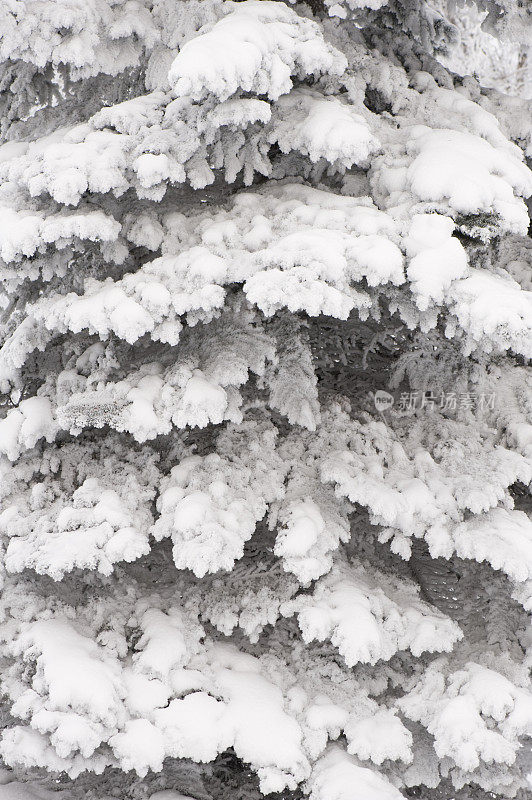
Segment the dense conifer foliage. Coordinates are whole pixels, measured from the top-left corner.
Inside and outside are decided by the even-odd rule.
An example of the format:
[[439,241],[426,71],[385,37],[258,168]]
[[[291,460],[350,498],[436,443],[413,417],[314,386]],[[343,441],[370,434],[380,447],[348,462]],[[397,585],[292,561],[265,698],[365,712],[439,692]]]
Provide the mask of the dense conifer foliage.
[[[275,0],[0,0],[0,555],[1,756],[7,800],[18,800],[21,781],[30,796],[172,800],[275,797],[341,800],[525,797],[530,790],[532,719],[532,526],[529,487],[532,480],[532,275],[527,200],[532,194],[532,113],[527,104],[447,71],[438,60],[458,33],[426,0],[327,0],[295,5]],[[514,0],[479,0],[491,32],[525,41],[531,30],[530,7]]]

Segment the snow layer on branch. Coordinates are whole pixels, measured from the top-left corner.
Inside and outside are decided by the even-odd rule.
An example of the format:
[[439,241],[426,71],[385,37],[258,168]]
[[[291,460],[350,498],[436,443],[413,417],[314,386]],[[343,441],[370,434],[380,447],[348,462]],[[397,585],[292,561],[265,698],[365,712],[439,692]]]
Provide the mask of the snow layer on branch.
[[[439,440],[432,440],[436,422],[436,411],[405,422],[401,436],[380,422],[369,420],[362,424],[343,416],[333,409],[326,415],[323,436],[331,424],[336,431],[338,446],[344,437],[344,445],[324,451],[320,469],[322,480],[333,483],[340,495],[368,508],[371,523],[383,526],[381,541],[392,540],[392,549],[407,559],[410,554],[410,538],[424,536],[435,554],[450,557],[453,551],[452,530],[471,513],[479,514],[497,506],[502,501],[511,503],[507,488],[520,479],[526,484],[530,481],[532,465],[529,460],[511,450],[495,445],[491,434],[473,428],[469,425],[440,417],[438,422]],[[420,439],[426,446],[419,448]]]
[[[365,278],[371,287],[390,281],[397,285],[404,281],[401,254],[395,243],[396,229],[392,219],[378,210],[369,199],[344,197],[298,184],[272,184],[262,192],[239,194],[234,200],[234,210],[242,227],[240,235],[244,248],[250,251],[253,270],[244,288],[249,298],[268,314],[285,304],[292,312],[303,308],[311,315],[326,313],[326,308],[336,308],[338,315],[346,315],[358,300],[363,303],[364,293],[350,291],[350,284]],[[214,226],[202,235],[214,247],[222,245],[225,228]],[[268,290],[270,281],[272,298],[268,300]],[[286,295],[285,303],[281,302],[282,295]],[[233,232],[232,225],[225,235]]]
[[8,507],[0,516],[0,532],[11,535],[5,558],[6,570],[18,573],[29,566],[40,573],[46,573],[57,579],[74,568],[96,568],[105,575],[112,571],[114,561],[121,560],[131,561],[149,552],[146,530],[151,521],[148,512],[134,514],[125,501],[132,498],[132,486],[128,486],[126,499],[122,497],[114,490],[115,482],[114,475],[109,485],[96,478],[87,479],[72,495],[71,506],[65,505],[59,510],[55,509],[47,515],[40,509],[27,516],[19,515],[17,507]]
[[72,239],[102,242],[113,242],[120,231],[120,224],[111,216],[100,210],[80,207],[76,212],[67,213],[47,214],[41,211],[23,210],[15,210],[11,207],[1,206],[0,211],[0,257],[6,262],[17,261],[23,257],[33,257],[37,251],[43,252],[51,243],[60,250],[67,241]]
[[[52,772],[58,773],[67,771],[70,778],[75,778],[85,771],[90,770],[100,775],[106,767],[110,766],[115,762],[111,757],[93,753],[88,759],[77,752],[65,758],[61,757],[54,746],[50,744],[50,737],[48,733],[42,733],[27,726],[15,725],[9,728],[4,729],[0,743],[0,750],[5,764],[21,766],[26,769],[42,768]],[[71,742],[70,736],[65,742]]]
[[48,330],[80,332],[85,329],[104,338],[111,332],[132,344],[148,332],[156,340],[176,344],[183,326],[179,318],[192,312],[207,321],[224,305],[225,293],[220,284],[227,280],[227,267],[221,258],[211,255],[205,248],[197,247],[176,256],[164,256],[149,263],[135,273],[129,274],[119,281],[86,279],[84,295],[74,293],[48,298],[34,306],[35,319],[42,321]]
[[[105,380],[119,368],[116,348],[112,342],[105,346],[100,342],[92,343],[87,347],[86,341],[72,341],[67,345],[63,345],[52,351],[52,364],[44,381],[37,391],[37,395],[20,401],[17,406],[8,410],[3,420],[0,421],[0,451],[13,461],[23,452],[33,447],[39,439],[44,438],[48,441],[53,441],[59,431],[66,427],[58,418],[58,406],[67,402],[73,394]],[[15,377],[12,373],[8,379],[15,383]],[[19,330],[24,330],[22,325]]]
[[[127,347],[119,359],[112,343],[105,347],[100,343],[93,344],[82,353],[75,352],[64,370],[49,374],[47,380],[38,390],[38,396],[24,400],[0,421],[0,450],[13,460],[43,437],[52,442],[61,429],[77,435],[85,428],[109,426],[115,430],[128,432],[141,442],[169,433],[172,428],[201,427],[229,420],[242,421],[242,397],[238,388],[247,382],[251,371],[258,376],[264,375],[266,361],[277,361],[274,338],[265,331],[256,315],[236,299],[217,320],[205,325],[186,329],[180,343],[178,358],[170,347],[162,351],[160,361],[144,361],[136,370],[131,362],[131,352]],[[276,404],[281,403],[276,371],[267,382]],[[296,401],[291,405],[283,394],[286,405],[279,409],[285,413],[293,413]],[[309,422],[308,411],[311,398],[302,409],[301,422]],[[306,380],[316,379],[308,362]]]
[[244,543],[252,536],[258,521],[264,517],[269,503],[283,495],[284,465],[275,451],[276,429],[268,422],[247,422],[238,427],[230,426],[219,436],[217,452],[203,457],[192,456],[182,460],[161,484],[161,492],[157,505],[160,515],[151,531],[157,540],[171,536],[173,543],[173,556],[177,567],[181,569],[189,568],[200,578],[208,572],[229,571],[243,554]]
[[[197,622],[197,601],[194,593],[187,595],[185,575],[177,573],[162,595],[146,596],[145,587],[131,580],[107,585],[109,593],[95,592],[85,605],[75,608],[58,602],[50,593],[40,596],[21,579],[6,586],[1,600],[9,617],[10,639],[2,648],[9,662],[2,674],[2,687],[13,706],[13,713],[27,722],[3,733],[0,749],[7,763],[30,766],[39,764],[76,776],[84,767],[99,772],[105,764],[136,770],[142,778],[150,768],[159,772],[166,757],[210,761],[229,747],[258,774],[263,793],[293,788],[310,776],[311,763],[322,754],[329,737],[337,738],[344,729],[350,751],[377,764],[389,758],[410,761],[412,737],[393,710],[379,705],[368,696],[368,691],[382,693],[383,679],[363,681],[336,665],[326,665],[319,650],[315,653],[296,639],[292,641],[295,656],[288,659],[276,632],[265,637],[260,658],[246,655],[231,644],[221,644],[208,639]],[[79,687],[76,679],[90,669],[92,680],[102,680],[102,692],[92,704],[93,683]],[[55,664],[63,646],[69,651],[65,664]],[[42,734],[35,738],[29,725]],[[63,680],[63,669],[69,669],[68,678]],[[182,606],[174,603],[181,594]],[[384,729],[386,737],[375,735]]]
[[[403,796],[385,777],[377,772],[361,766],[357,759],[345,752],[340,746],[331,744],[320,759],[314,764],[310,778],[306,784],[310,800],[401,800]],[[386,735],[385,729],[381,735]]]
[[435,130],[419,127],[412,130],[409,148],[416,158],[407,171],[407,188],[423,201],[440,203],[446,200],[453,211],[462,214],[495,213],[503,222],[509,232],[524,233],[528,226],[528,217],[523,203],[516,197],[528,197],[532,192],[532,174],[523,162],[520,150],[512,153],[495,148],[483,139],[461,131]]
[[380,157],[372,171],[372,180],[377,191],[382,194],[386,208],[403,203],[412,204],[412,199],[429,204],[431,208],[452,216],[463,215],[494,214],[503,231],[525,234],[528,227],[528,216],[525,204],[518,198],[532,195],[532,174],[523,162],[521,151],[507,143],[495,147],[483,138],[463,130],[433,129],[423,126],[413,126],[408,131],[405,147],[407,155],[402,166],[398,153],[393,151],[394,166],[389,166],[391,154]]
[[[489,352],[494,348],[501,350],[511,349],[527,358],[532,357],[532,292],[522,290],[519,284],[511,278],[492,274],[487,271],[478,269],[470,269],[465,277],[451,285],[449,292],[450,307],[460,327],[465,330],[472,344],[469,349],[480,343],[483,349]],[[457,330],[453,318],[446,325],[446,335],[453,336]]]
[[457,279],[462,277],[467,273],[468,265],[467,253],[458,239],[452,236],[455,226],[453,219],[437,214],[420,214],[414,216],[405,244],[407,252],[411,257],[407,270],[407,276],[410,281],[416,303],[424,311],[434,303],[443,304],[449,289]]
[[[143,361],[136,369],[131,361],[131,350],[125,346],[122,353],[111,342],[106,347],[98,342],[84,349],[82,343],[75,343],[73,355],[67,359],[65,348],[61,350],[65,369],[50,373],[36,396],[22,401],[0,421],[0,450],[13,460],[43,437],[52,442],[62,429],[77,435],[86,427],[100,428],[107,425],[116,430],[129,432],[140,442],[169,432],[174,427],[201,427],[226,420],[242,421],[242,397],[238,388],[248,381],[250,372],[262,377],[270,395],[270,405],[303,425],[315,427],[315,419],[319,417],[315,375],[308,347],[294,338],[291,343],[295,364],[285,351],[284,328],[273,325],[266,332],[257,316],[236,297],[219,319],[205,325],[186,329],[181,339],[178,358],[170,347],[162,351],[160,361]],[[265,375],[266,361],[273,364]],[[300,395],[309,388],[308,399]],[[294,382],[299,373],[302,380]]]
[[90,4],[73,0],[45,4],[23,0],[8,0],[0,10],[0,28],[3,34],[0,49],[0,59],[24,60],[43,68],[48,63],[55,65],[70,64],[75,78],[87,78],[102,71],[115,76],[127,68],[136,65],[145,49],[151,49],[161,36],[147,4],[141,0],[132,0],[117,2],[113,0],[91,0]]
[[435,740],[434,745],[437,755],[441,758],[448,757],[465,772],[473,772],[482,762],[510,765],[514,763],[520,745],[518,737],[532,732],[532,695],[526,690],[515,685],[500,673],[476,663],[469,662],[461,669],[446,675],[446,660],[437,660],[430,665],[417,685],[396,703],[409,719],[422,723]]
[[274,100],[292,89],[292,76],[300,78],[325,73],[341,75],[348,65],[345,57],[324,41],[319,26],[310,20],[300,17],[285,5],[267,0],[247,0],[241,3],[227,2],[228,14],[207,31],[200,31],[199,35],[184,45],[170,68],[169,78],[178,96],[190,96],[199,101],[210,93],[223,101],[239,90],[265,95]]
[[24,450],[30,449],[42,438],[49,442],[53,442],[60,428],[55,417],[53,407],[48,398],[36,396],[22,400],[16,408],[10,410],[0,422],[0,452],[13,461],[17,459]]
[[377,663],[380,659],[389,660],[397,651],[409,649],[416,658],[424,652],[450,651],[462,635],[457,625],[420,599],[417,587],[406,582],[392,581],[390,576],[370,571],[361,564],[349,564],[338,557],[330,572],[318,580],[311,594],[303,594],[283,605],[282,613],[287,616],[296,613],[305,642],[330,640],[340,653],[349,667],[359,663]]
[[36,671],[30,687],[19,693],[13,706],[13,714],[24,718],[31,717],[33,728],[43,734],[48,734],[50,742],[60,757],[64,758],[77,749],[84,758],[90,758],[105,736],[124,721],[123,699],[125,692],[119,664],[91,639],[80,634],[66,618],[57,617],[53,619],[43,619],[26,624],[11,646],[12,653],[34,662]]
[[362,167],[368,166],[370,157],[380,149],[380,143],[371,130],[368,122],[355,107],[343,102],[337,97],[325,97],[320,93],[312,89],[303,88],[292,91],[279,99],[274,108],[272,127],[269,140],[278,144],[282,152],[298,151],[308,156],[314,164],[322,158],[333,164],[337,163],[348,169],[355,164]]
[[149,551],[148,530],[153,521],[150,505],[155,495],[155,487],[160,477],[153,454],[144,453],[143,457],[124,453],[116,440],[114,451],[111,446],[69,445],[45,449],[42,455],[32,454],[10,471],[12,481],[5,481],[0,518],[0,531],[6,546],[4,565],[9,572],[21,572],[28,567],[57,580],[75,568],[96,570],[106,575],[112,573],[115,562],[135,560]]
[[[220,753],[230,747],[257,772],[263,792],[280,791],[287,787],[295,788],[296,784],[308,775],[309,767],[302,745],[301,729],[294,718],[284,710],[284,699],[281,690],[264,675],[258,659],[240,653],[230,645],[211,644],[197,662],[193,660],[190,666],[202,664],[204,689],[199,687],[182,697],[177,697],[154,711],[151,722],[141,718],[127,722],[123,729],[111,739],[112,750],[126,769],[128,764],[144,775],[149,767],[160,771],[163,757],[191,758],[197,761],[211,761]],[[194,669],[183,671],[183,679],[189,673],[191,678],[200,674]]]
[[316,445],[312,436],[301,436],[298,443],[293,436],[282,447],[281,451],[287,459],[289,469],[286,481],[286,491],[281,500],[270,507],[268,520],[269,528],[278,527],[274,550],[275,555],[280,558],[284,569],[293,574],[305,585],[329,571],[333,562],[332,555],[342,542],[347,542],[351,535],[349,515],[350,509],[349,504],[333,492],[332,487],[324,486],[320,479],[320,453],[316,453]]
[[[299,220],[298,229],[273,240],[253,255],[257,270],[245,283],[244,290],[249,300],[270,316],[284,306],[293,312],[303,310],[312,316],[324,314],[346,319],[353,307],[364,317],[371,306],[371,296],[356,287],[356,283],[365,278],[370,288],[388,282],[398,285],[404,281],[401,253],[394,242],[393,223],[363,199],[346,198],[309,192],[307,188],[288,185],[283,193],[281,186],[276,216],[284,211],[286,224]],[[304,208],[301,203],[306,199],[308,203],[320,202],[324,205]]]
[[[157,91],[102,109],[87,121],[71,127],[61,128],[47,136],[32,142],[21,143],[14,153],[10,143],[0,146],[0,176],[33,197],[48,195],[59,203],[66,205],[77,205],[85,193],[122,195],[132,186],[139,197],[158,200],[163,197],[169,183],[184,183],[187,179],[186,164],[195,156],[204,152],[200,131],[202,123],[211,144],[220,136],[207,111],[192,105],[190,101],[174,101],[165,93]],[[202,186],[215,180],[206,161],[209,176]],[[242,126],[249,124],[243,119]]]
[[123,380],[73,394],[65,404],[65,397],[58,396],[58,402],[63,404],[55,411],[62,427],[74,433],[85,427],[109,425],[116,430],[129,432],[140,442],[169,432],[172,427],[203,427],[229,420],[239,423],[242,419],[241,405],[243,400],[236,388],[247,382],[251,370],[258,376],[264,373],[266,359],[273,360],[275,355],[273,340],[268,336],[252,313],[238,307],[223,313],[219,319],[198,328],[187,330],[180,344],[178,358],[167,352],[165,360],[169,366],[156,362],[143,364],[138,370],[129,372]]
[[[60,203],[75,206],[86,192],[121,195],[132,186],[139,197],[160,200],[170,184],[189,182],[195,189],[214,182],[214,171],[225,167],[226,179],[232,183],[243,169],[246,183],[251,183],[255,171],[269,175],[270,165],[267,156],[270,145],[265,127],[271,116],[270,105],[261,99],[237,97],[237,90],[265,95],[274,100],[292,88],[292,78],[342,74],[347,64],[345,57],[324,41],[319,25],[298,15],[281,2],[219,3],[226,15],[207,31],[195,36],[182,47],[171,68],[169,80],[177,86],[171,95],[159,90],[102,109],[83,124],[58,129],[44,138],[0,147],[0,177],[27,191],[33,197],[47,194]],[[366,161],[369,143],[373,141],[362,120],[357,129],[352,119],[350,136],[355,138],[361,159]],[[300,121],[300,136],[305,153],[316,138],[324,138],[312,121]],[[129,20],[122,32],[132,38],[138,32]],[[205,18],[213,19],[211,2],[204,12]],[[244,136],[243,130],[254,124],[252,134]],[[347,144],[346,164],[354,144]],[[140,3],[130,0],[125,6],[140,7]],[[72,14],[63,9],[73,26]],[[149,10],[141,8],[145,15],[150,19]],[[221,106],[218,99],[231,101]]]
[[[511,278],[468,266],[465,248],[453,235],[452,218],[436,214],[416,214],[401,242],[399,223],[373,206],[367,198],[344,197],[296,184],[272,184],[265,190],[237,194],[229,210],[162,215],[161,222],[144,216],[127,234],[135,242],[161,246],[164,254],[117,281],[86,279],[84,294],[48,295],[27,309],[43,327],[59,332],[88,330],[103,337],[112,332],[132,343],[148,332],[153,339],[176,344],[182,327],[182,315],[187,315],[190,322],[207,321],[224,305],[225,284],[241,283],[248,300],[269,316],[284,307],[293,312],[303,310],[312,316],[324,313],[344,319],[355,307],[363,318],[374,308],[376,287],[400,285],[404,280],[400,242],[408,255],[407,273],[416,306],[436,324],[438,310],[444,315],[447,337],[461,335],[467,349],[510,349],[528,354],[530,340],[530,295]],[[411,312],[403,309],[403,302],[397,294],[389,301],[410,319]]]
[[490,352],[494,347],[501,350],[511,349],[528,357],[532,354],[532,292],[522,290],[518,283],[509,276],[498,275],[488,271],[469,267],[466,250],[457,238],[453,236],[455,224],[451,218],[434,213],[415,215],[405,242],[406,253],[411,257],[406,271],[416,304],[423,312],[432,307],[434,303],[447,308],[451,316],[447,319],[446,334],[450,337],[455,335],[458,327],[466,333],[466,349],[472,350],[478,347]]
[[[289,693],[290,705],[298,715],[304,731],[305,746],[315,760],[323,753],[329,739],[336,739],[343,733],[346,739],[348,752],[363,760],[379,765],[387,760],[411,762],[412,735],[396,714],[396,710],[377,703],[369,696],[379,694],[379,685],[383,688],[384,683],[368,681],[361,674],[339,665],[331,655],[330,647],[311,647],[291,637],[293,652],[290,671],[298,682]],[[272,661],[271,656],[266,656],[264,661],[271,664],[273,670],[279,669],[279,665]],[[381,679],[387,680],[381,671]]]
[[[308,760],[302,747],[302,731],[294,717],[285,711],[283,692],[264,675],[259,660],[239,653],[232,646],[212,645],[188,669],[179,667],[182,656],[177,652],[172,656],[169,649],[180,639],[180,630],[171,628],[176,618],[149,608],[139,619],[148,632],[143,638],[141,647],[154,647],[153,633],[160,637],[158,645],[162,652],[151,654],[157,664],[161,654],[169,655],[175,689],[170,691],[171,700],[160,691],[157,706],[146,716],[128,718],[122,700],[128,691],[142,690],[146,700],[150,695],[155,701],[157,678],[143,678],[144,672],[121,670],[119,662],[110,658],[88,638],[78,634],[71,625],[57,617],[42,623],[31,623],[17,639],[16,648],[23,648],[28,658],[37,657],[37,669],[45,672],[41,696],[31,688],[19,697],[17,710],[21,710],[25,696],[33,724],[44,734],[58,725],[51,738],[55,751],[40,754],[44,763],[59,764],[74,777],[79,770],[79,749],[84,760],[92,756],[91,746],[76,739],[77,710],[90,702],[89,692],[94,693],[94,681],[101,683],[101,707],[105,702],[107,715],[101,720],[95,703],[92,713],[95,718],[93,744],[102,739],[109,742],[114,757],[106,763],[117,763],[125,770],[134,769],[143,777],[149,769],[160,771],[165,757],[210,761],[229,746],[257,772],[264,792],[293,788],[309,774]],[[29,763],[37,748],[43,749],[45,741],[31,742],[20,727],[3,736],[2,751],[10,763]],[[68,648],[68,658],[64,660],[69,679],[61,681],[63,672],[46,668],[54,656],[63,655],[63,648]],[[78,678],[89,670],[92,679],[77,689]],[[96,753],[92,760],[95,768],[104,759]],[[18,740],[18,752],[11,746]],[[48,642],[43,640],[44,633],[48,633]],[[194,666],[202,666],[201,674]],[[87,733],[79,729],[78,736]]]
[[[114,757],[108,748],[104,755],[101,748],[106,742],[115,741],[117,730],[130,732],[131,727],[144,733],[151,731],[160,734],[145,717],[152,717],[154,709],[166,705],[174,690],[167,685],[173,676],[183,672],[183,667],[198,650],[198,642],[203,633],[199,626],[178,609],[166,604],[166,612],[160,611],[161,598],[154,594],[148,603],[144,600],[135,603],[135,584],[130,584],[110,596],[100,595],[96,602],[92,601],[72,623],[73,607],[55,612],[51,609],[41,617],[42,603],[31,591],[26,594],[26,602],[37,602],[37,622],[24,612],[17,624],[18,630],[8,648],[10,653],[36,668],[21,678],[17,663],[3,674],[3,687],[13,703],[13,713],[29,722],[42,736],[31,736],[29,728],[16,727],[2,737],[1,752],[7,761],[28,766],[44,766],[57,771],[66,771],[72,779],[86,768],[99,773],[107,765],[120,765],[126,770],[135,765],[143,776],[148,768],[162,769],[153,759],[155,741],[141,753],[135,740],[129,737],[130,750],[120,749],[120,741],[116,742]],[[137,625],[140,634],[132,660],[120,661],[116,654],[126,655],[128,649],[124,636],[124,625]],[[11,595],[16,607],[23,599],[18,600]]]
[[260,663],[255,659],[240,653],[231,646],[217,645],[212,649],[215,686],[226,704],[229,726],[235,730],[233,744],[235,751],[243,760],[252,764],[257,770],[262,792],[281,791],[286,786],[295,788],[295,783],[308,775],[309,768],[307,758],[302,747],[301,729],[292,716],[285,711],[283,693],[260,673]]
[[486,561],[495,569],[503,572],[514,581],[521,582],[532,579],[532,521],[528,515],[521,511],[509,511],[503,508],[495,508],[486,514],[477,515],[459,524],[452,532],[452,541],[457,554],[462,558],[469,558],[481,562]]
[[210,211],[190,215],[170,214],[163,220],[167,231],[163,247],[163,255],[117,281],[86,279],[84,294],[48,295],[28,310],[45,328],[59,332],[87,330],[105,337],[111,332],[131,343],[147,333],[154,339],[176,344],[182,327],[180,317],[188,314],[190,322],[207,321],[223,306],[225,299],[224,285],[241,281],[248,300],[269,316],[285,306],[292,311],[304,310],[311,315],[326,313],[345,319],[354,307],[366,312],[373,302],[367,292],[354,287],[364,278],[371,288],[391,281],[396,286],[404,281],[401,252],[395,242],[397,232],[390,217],[376,209],[367,198],[343,197],[297,184],[274,185],[262,191],[237,194],[229,210]]
[[[315,90],[295,89],[274,107],[259,98],[232,98],[218,105],[213,99],[197,105],[187,97],[175,99],[161,91],[155,91],[100,110],[85,123],[62,129],[35,141],[18,143],[16,149],[9,143],[0,146],[0,176],[5,180],[4,192],[18,190],[21,215],[28,198],[48,195],[60,204],[77,205],[86,193],[122,195],[132,187],[139,198],[161,200],[170,184],[189,184],[196,189],[214,183],[215,173],[225,169],[225,180],[231,183],[242,173],[246,184],[251,184],[255,173],[269,175],[272,169],[268,155],[272,144],[278,142],[282,149],[295,150],[313,161],[321,160],[341,172],[354,163],[366,165],[369,157],[379,145],[370,130],[369,113],[332,97],[327,98]],[[297,116],[297,134],[294,138],[294,116]],[[331,132],[331,119],[334,126],[334,138]]]
[[[47,330],[31,316],[23,316],[19,313],[13,315],[12,324],[8,325],[4,335],[3,343],[0,352],[0,384],[3,392],[11,384],[15,384],[20,378],[20,371],[30,353],[37,351],[44,351],[49,343],[54,338],[53,333]],[[27,426],[31,428],[31,422]],[[21,425],[23,420],[19,420]]]
[[299,582],[286,574],[278,560],[262,553],[257,554],[249,542],[249,550],[230,572],[220,576],[216,574],[210,579],[204,578],[193,587],[189,587],[188,595],[199,610],[201,620],[209,622],[218,630],[226,636],[230,636],[236,628],[240,629],[252,643],[256,643],[266,626],[275,624],[281,616],[280,609],[283,603],[291,599],[299,588]]
[[20,146],[24,149],[12,158],[1,158],[10,144],[0,147],[0,174],[2,178],[13,182],[34,197],[47,194],[59,203],[66,205],[77,205],[85,192],[121,195],[132,185],[140,196],[160,198],[166,189],[158,186],[165,182],[182,182],[187,178],[183,165],[198,149],[199,141],[196,133],[183,122],[177,121],[173,129],[164,131],[161,126],[168,98],[161,92],[154,92],[102,110],[88,121],[70,128],[61,128],[46,137]]
[[[165,611],[149,606],[149,600],[144,600],[138,604],[135,611],[142,634],[135,646],[136,652],[132,659],[134,671],[152,680],[169,681],[173,670],[186,666],[190,659],[199,649],[199,642],[203,635],[203,630],[199,624],[192,624],[179,607],[172,607]],[[141,700],[132,695],[130,701]]]
[[[42,279],[45,283],[56,277],[64,277],[68,275],[68,268],[72,261],[74,249],[81,253],[87,250],[96,250],[83,242],[70,241],[61,249],[55,249],[47,250],[32,257],[7,263],[0,263],[0,303],[5,307],[16,297],[23,292],[29,294],[31,290],[28,283]],[[99,259],[104,258],[110,262],[121,263],[124,257],[124,250],[113,243],[100,245]],[[22,286],[25,282],[27,286]]]
[[74,394],[65,405],[57,408],[57,415],[62,427],[77,435],[85,427],[101,427],[108,425],[117,431],[130,433],[137,441],[142,442],[169,433],[173,425],[180,428],[191,426],[205,427],[209,424],[219,424],[225,420],[242,421],[240,407],[242,400],[233,387],[225,387],[211,380],[201,371],[185,364],[164,370],[158,361],[143,365],[138,371],[129,374],[126,379],[106,385],[99,389]]
[[[328,572],[332,563],[332,554],[338,547],[340,543],[348,541],[350,537],[350,525],[348,517],[348,507],[317,481],[313,483],[312,478],[306,483],[296,477],[292,477],[289,481],[285,499],[279,506],[274,517],[270,517],[270,525],[275,519],[280,526],[273,551],[281,559],[285,570],[295,575],[304,585]],[[297,473],[295,465],[293,471]]]
[[493,98],[493,102],[481,92],[479,87],[469,84],[468,90],[457,91],[453,88],[445,88],[437,83],[434,77],[425,72],[417,72],[411,82],[420,93],[419,100],[421,104],[419,108],[424,123],[431,127],[430,121],[438,117],[442,119],[442,126],[452,129],[467,131],[481,137],[494,147],[508,154],[512,158],[522,162],[522,150],[514,143],[524,137],[517,135],[508,135],[507,125],[512,122],[510,114],[501,114],[497,116],[488,109],[496,108],[497,99],[504,97],[511,105],[515,98],[500,95]]

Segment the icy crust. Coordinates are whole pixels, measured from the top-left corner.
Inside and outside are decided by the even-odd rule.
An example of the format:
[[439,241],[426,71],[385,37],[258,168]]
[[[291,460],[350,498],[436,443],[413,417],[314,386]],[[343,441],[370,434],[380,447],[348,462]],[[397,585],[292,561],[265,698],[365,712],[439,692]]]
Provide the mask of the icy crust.
[[100,445],[74,444],[45,448],[42,453],[22,460],[14,468],[1,463],[2,480],[2,510],[0,514],[0,533],[5,545],[3,564],[8,572],[19,573],[29,568],[58,580],[74,569],[96,570],[108,576],[117,562],[135,560],[149,552],[149,529],[154,520],[150,508],[161,479],[155,454],[146,452],[142,455],[125,449],[118,440],[113,438]]

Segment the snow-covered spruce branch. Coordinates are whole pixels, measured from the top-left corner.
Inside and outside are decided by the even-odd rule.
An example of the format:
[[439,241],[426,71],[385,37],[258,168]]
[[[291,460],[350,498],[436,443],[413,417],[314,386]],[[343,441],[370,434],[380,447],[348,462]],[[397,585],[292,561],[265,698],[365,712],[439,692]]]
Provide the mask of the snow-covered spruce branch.
[[[448,72],[437,60],[457,35],[451,22],[424,0],[328,0],[297,5],[276,0],[45,0],[39,3],[8,0],[0,6],[0,631],[2,709],[0,795],[51,800],[53,795],[165,800],[281,796],[314,800],[382,800],[527,796],[532,715],[530,619],[532,608],[532,387],[528,361],[532,355],[531,247],[526,199],[532,195],[532,116],[526,104]],[[493,31],[515,37],[531,30],[528,9],[513,0],[478,0]],[[374,404],[377,390],[393,392],[386,410]]]

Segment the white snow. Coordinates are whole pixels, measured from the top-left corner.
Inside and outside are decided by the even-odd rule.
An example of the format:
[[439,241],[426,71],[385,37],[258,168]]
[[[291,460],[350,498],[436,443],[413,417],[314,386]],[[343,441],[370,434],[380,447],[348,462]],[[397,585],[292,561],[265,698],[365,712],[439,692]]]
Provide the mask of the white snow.
[[340,653],[349,667],[359,663],[377,663],[380,659],[389,660],[396,651],[408,649],[418,657],[422,652],[449,651],[463,635],[458,626],[422,601],[413,585],[398,582],[394,585],[385,575],[372,574],[361,565],[349,565],[337,560],[330,572],[317,581],[312,594],[303,594],[281,607],[282,614],[289,615],[296,613],[305,642],[330,640]]
[[312,775],[307,785],[309,790],[310,800],[400,800],[403,796],[385,777],[374,771],[359,765],[356,759],[349,755],[337,745],[330,745],[324,756],[317,761],[313,768]]
[[224,101],[239,89],[276,99],[292,88],[292,75],[302,78],[307,75],[317,75],[321,73],[342,74],[347,66],[345,57],[324,41],[317,24],[295,14],[289,7],[270,0],[247,0],[237,4],[228,3],[228,14],[208,30],[204,31],[184,45],[170,68],[169,78],[178,96],[189,95],[199,101],[208,91]]

